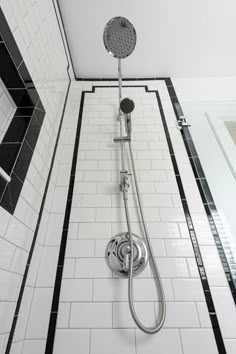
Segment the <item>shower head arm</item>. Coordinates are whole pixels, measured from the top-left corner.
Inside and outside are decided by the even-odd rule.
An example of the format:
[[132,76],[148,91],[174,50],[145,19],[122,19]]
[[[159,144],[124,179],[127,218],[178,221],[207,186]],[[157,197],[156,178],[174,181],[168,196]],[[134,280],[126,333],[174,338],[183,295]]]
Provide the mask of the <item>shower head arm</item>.
[[[122,97],[122,76],[121,63],[121,59],[118,59],[118,71],[119,87],[119,104],[121,103]],[[121,114],[121,111],[120,112]]]

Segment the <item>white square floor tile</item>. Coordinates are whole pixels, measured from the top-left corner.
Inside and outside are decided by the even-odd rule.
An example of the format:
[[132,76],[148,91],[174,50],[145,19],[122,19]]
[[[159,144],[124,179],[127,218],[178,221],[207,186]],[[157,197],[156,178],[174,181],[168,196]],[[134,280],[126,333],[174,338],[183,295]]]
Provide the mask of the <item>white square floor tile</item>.
[[130,354],[135,354],[135,339],[134,330],[128,329],[91,329],[91,341],[90,354]]
[[149,335],[144,333],[137,329],[136,332],[136,338],[137,354],[158,354],[156,353],[165,354],[182,354],[181,342],[180,338],[179,331],[174,329],[163,329],[155,335]]
[[79,354],[77,353],[85,354],[89,354],[90,336],[90,331],[87,329],[57,329],[55,338],[53,354],[66,354],[64,353],[73,354]]
[[219,354],[216,344],[213,332],[211,329],[181,329],[181,336],[184,354],[197,354],[201,353],[212,354]]
[[91,302],[89,303],[72,303],[71,308],[71,312],[69,324],[69,328],[112,328],[112,303],[101,303]]

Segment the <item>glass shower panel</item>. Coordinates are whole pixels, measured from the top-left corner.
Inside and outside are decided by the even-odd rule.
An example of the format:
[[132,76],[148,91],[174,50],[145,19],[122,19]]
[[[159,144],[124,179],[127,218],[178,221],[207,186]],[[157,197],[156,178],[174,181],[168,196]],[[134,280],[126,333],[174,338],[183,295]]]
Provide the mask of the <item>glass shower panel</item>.
[[190,102],[181,104],[183,111],[191,125],[189,129],[205,174],[211,192],[218,212],[217,228],[231,271],[236,285],[236,101],[224,101],[222,102]]

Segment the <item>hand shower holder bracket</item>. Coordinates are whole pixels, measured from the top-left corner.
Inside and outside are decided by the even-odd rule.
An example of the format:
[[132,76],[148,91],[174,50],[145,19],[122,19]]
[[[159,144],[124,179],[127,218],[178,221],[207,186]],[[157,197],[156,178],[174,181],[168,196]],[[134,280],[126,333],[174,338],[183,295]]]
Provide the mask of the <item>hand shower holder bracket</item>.
[[186,116],[180,116],[177,121],[176,124],[178,129],[180,130],[184,127],[190,127],[191,125],[188,120]]
[[131,137],[129,136],[126,136],[122,137],[115,137],[114,140],[115,143],[127,142],[131,142]]

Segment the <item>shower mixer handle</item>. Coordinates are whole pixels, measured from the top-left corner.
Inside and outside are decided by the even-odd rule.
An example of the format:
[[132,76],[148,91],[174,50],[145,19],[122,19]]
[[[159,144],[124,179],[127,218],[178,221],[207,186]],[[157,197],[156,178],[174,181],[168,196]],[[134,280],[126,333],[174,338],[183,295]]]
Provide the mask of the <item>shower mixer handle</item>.
[[124,258],[123,265],[123,269],[125,272],[129,272],[129,270],[130,264],[129,266],[130,260],[130,256],[131,250],[129,246],[126,248],[126,252]]

